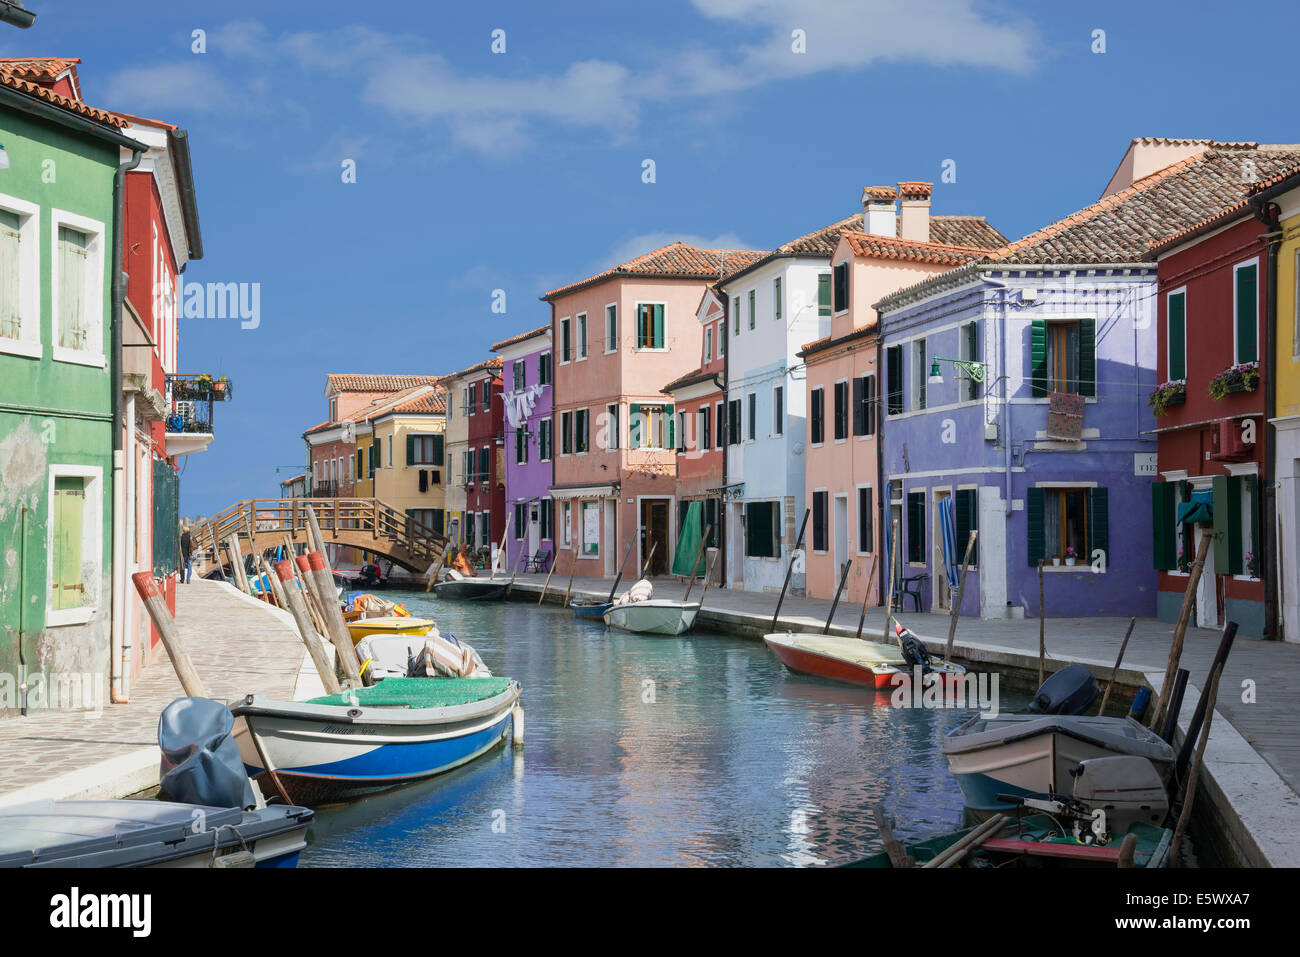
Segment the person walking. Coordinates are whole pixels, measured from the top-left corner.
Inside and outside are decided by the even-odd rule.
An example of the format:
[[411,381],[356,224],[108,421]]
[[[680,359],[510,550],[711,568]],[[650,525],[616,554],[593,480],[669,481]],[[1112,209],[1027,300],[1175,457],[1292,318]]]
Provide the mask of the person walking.
[[180,539],[180,549],[182,561],[182,566],[181,583],[190,583],[192,575],[192,544],[191,535],[188,527],[184,527]]

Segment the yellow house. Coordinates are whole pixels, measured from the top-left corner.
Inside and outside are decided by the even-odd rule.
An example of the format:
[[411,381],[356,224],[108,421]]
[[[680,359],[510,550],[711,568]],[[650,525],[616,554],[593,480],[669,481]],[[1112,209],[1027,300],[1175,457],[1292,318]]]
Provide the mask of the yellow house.
[[371,423],[375,467],[373,477],[375,498],[412,518],[416,533],[422,527],[444,535],[447,503],[446,411],[442,390],[433,389],[407,398],[373,417]]
[[1271,470],[1275,478],[1275,508],[1278,578],[1275,585],[1283,639],[1300,643],[1300,516],[1297,499],[1300,489],[1300,170],[1259,191],[1254,199],[1257,210],[1275,207],[1280,234],[1276,248],[1274,395],[1271,423],[1275,428]]

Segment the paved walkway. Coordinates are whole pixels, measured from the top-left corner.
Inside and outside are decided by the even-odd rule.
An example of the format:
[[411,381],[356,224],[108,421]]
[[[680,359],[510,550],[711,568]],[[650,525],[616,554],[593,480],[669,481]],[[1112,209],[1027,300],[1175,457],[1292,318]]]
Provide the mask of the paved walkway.
[[[0,721],[0,805],[39,798],[114,797],[158,784],[157,720],[163,707],[184,693],[164,650],[132,683],[129,705],[104,705],[102,712],[46,710]],[[176,618],[179,631],[209,696],[228,701],[255,692],[292,698],[303,669],[305,650],[288,614],[247,597],[225,583],[196,580],[178,589]]]

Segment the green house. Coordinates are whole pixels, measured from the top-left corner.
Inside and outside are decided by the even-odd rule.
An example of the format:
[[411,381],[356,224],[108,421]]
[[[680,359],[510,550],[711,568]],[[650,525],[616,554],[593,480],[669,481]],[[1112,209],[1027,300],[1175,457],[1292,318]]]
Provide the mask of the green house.
[[8,163],[0,168],[0,557],[0,622],[6,639],[0,644],[0,715],[12,714],[22,705],[24,678],[28,708],[58,707],[57,690],[107,674],[110,654],[112,520],[116,365],[113,330],[113,263],[121,261],[120,230],[114,210],[119,163],[130,160],[137,145],[118,131],[112,116],[71,100],[39,95],[29,84],[0,80],[0,140]]

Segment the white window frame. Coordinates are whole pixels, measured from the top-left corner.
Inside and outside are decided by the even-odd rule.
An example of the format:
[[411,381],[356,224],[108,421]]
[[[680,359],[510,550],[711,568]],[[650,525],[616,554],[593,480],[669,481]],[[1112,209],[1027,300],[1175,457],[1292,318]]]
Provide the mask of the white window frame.
[[16,339],[0,336],[0,353],[39,359],[43,357],[43,325],[40,308],[41,294],[40,255],[40,206],[0,192],[0,208],[19,217],[19,306],[18,313],[21,323],[20,337]]
[[[83,466],[64,464],[51,464],[48,470],[47,503],[51,510],[47,514],[46,545],[46,571],[45,626],[49,628],[89,623],[98,611],[102,597],[98,589],[103,570],[103,468],[96,466]],[[52,508],[56,477],[83,478],[84,482],[85,505],[82,517],[82,566],[91,566],[89,575],[83,575],[87,591],[83,593],[87,603],[78,608],[56,609],[52,607],[50,586],[54,579],[54,517]]]
[[[825,446],[826,424],[825,420],[826,414],[826,390],[824,385],[817,385],[808,390],[808,423],[809,445],[813,448],[819,448]],[[822,438],[820,442],[812,439],[811,427],[812,421],[811,411],[815,402],[814,394],[821,391]],[[833,439],[833,423],[831,430]]]
[[[618,302],[613,302],[605,304],[604,311],[605,322],[604,327],[604,355],[612,354],[618,351],[619,340],[618,321]],[[609,345],[612,337],[614,348],[610,350]],[[611,309],[613,312],[611,317]]]
[[[57,361],[100,368],[107,368],[107,359],[103,345],[104,335],[104,300],[106,227],[103,222],[52,207],[50,233],[51,275],[50,298],[51,308],[52,358]],[[60,226],[83,232],[88,236],[85,287],[83,291],[86,313],[87,331],[86,342],[94,348],[78,349],[65,348],[58,345],[59,289],[59,275],[58,234]]]
[[669,331],[668,327],[669,315],[666,301],[660,300],[636,300],[634,304],[634,322],[637,320],[641,306],[661,306],[663,310],[663,336],[664,346],[656,348],[657,347],[635,345],[635,351],[639,352],[660,353],[665,353],[669,351]]
[[[538,419],[539,453],[538,462],[551,462],[556,453],[554,446],[554,422],[553,415]],[[542,454],[542,444],[540,438],[543,424],[549,425],[548,434],[547,450],[549,454],[543,457]]]
[[[773,396],[772,411],[773,415],[772,424],[773,431],[771,437],[781,437],[785,435],[786,403],[786,397],[784,391],[784,383],[773,385]],[[777,399],[778,392],[781,397],[779,403]],[[780,411],[778,418],[778,407]]]
[[[1187,371],[1188,352],[1187,345],[1187,334],[1188,326],[1187,319],[1188,303],[1187,288],[1185,285],[1166,293],[1165,327],[1166,355],[1166,371],[1172,382],[1172,362],[1169,303],[1174,296],[1182,296],[1183,301],[1184,339],[1184,352],[1183,361],[1185,378]],[[1236,327],[1234,322],[1234,354],[1235,350]],[[1235,301],[1235,284],[1234,286],[1234,303]]]
[[587,360],[589,353],[587,312],[576,313],[574,330],[575,334],[575,361],[579,362]]
[[715,336],[715,340],[717,348],[717,357],[721,358],[725,357],[726,351],[726,337],[725,322],[721,320],[714,324],[717,328],[717,332]]
[[713,355],[713,327],[711,323],[705,326],[704,347],[704,361],[706,364],[712,361]]
[[563,532],[561,543],[566,549],[572,549],[573,545],[572,532],[572,502],[567,500],[563,502]]
[[[854,485],[854,496],[852,500],[855,520],[855,526],[851,533],[851,537],[859,539],[855,554],[860,556],[873,554],[874,550],[861,550],[861,515],[860,510],[861,490],[866,489],[872,492],[873,507],[876,501],[873,483],[865,482]],[[872,514],[872,533],[873,541],[868,543],[874,547],[874,540],[878,533],[877,525],[878,521],[877,515]],[[867,586],[870,588],[870,581]]]
[[[561,317],[558,323],[558,327],[556,347],[558,354],[558,365],[565,365],[571,362],[574,349],[574,343],[572,333],[571,317]],[[564,358],[564,344],[566,329],[569,334],[569,359]]]
[[782,276],[777,276],[772,279],[774,321],[781,321],[783,318],[783,309],[784,305]]
[[742,435],[742,444],[752,444],[757,441],[758,434],[756,424],[758,416],[757,392],[753,390],[747,390],[744,411],[746,427]]

